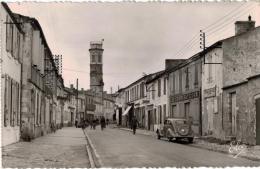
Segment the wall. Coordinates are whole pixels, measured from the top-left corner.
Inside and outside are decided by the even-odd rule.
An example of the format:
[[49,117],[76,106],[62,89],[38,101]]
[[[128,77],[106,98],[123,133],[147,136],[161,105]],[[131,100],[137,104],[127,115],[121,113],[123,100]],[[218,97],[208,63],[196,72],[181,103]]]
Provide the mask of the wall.
[[205,54],[205,64],[202,64],[202,135],[211,135],[215,137],[220,137],[223,129],[222,124],[223,113],[222,110],[222,101],[223,73],[223,65],[221,64],[207,64],[208,63],[222,63],[223,57],[223,52],[222,48],[215,48]]
[[[12,56],[10,52],[7,52],[6,35],[6,24],[3,23],[7,21],[6,20],[6,16],[12,20],[7,22],[15,22],[10,17],[10,16],[2,5],[1,3],[0,5],[0,20],[1,20],[0,24],[0,28],[1,48],[1,74],[1,98],[4,98],[5,94],[5,88],[10,86],[11,85],[5,83],[5,80],[7,76],[19,85],[19,90],[20,92],[21,80],[21,66],[20,59],[22,58],[22,54],[17,52],[18,46],[22,51],[22,43],[19,44],[21,45],[15,44],[14,47],[14,52]],[[20,105],[18,104],[18,112],[16,112],[16,110],[12,110],[12,114],[15,111],[15,116],[11,117],[15,119],[14,124],[15,125],[10,125],[10,122],[5,126],[4,125],[4,114],[6,111],[5,106],[8,102],[7,103],[5,99],[1,99],[1,103],[2,129],[2,146],[3,146],[14,143],[19,141],[20,137],[20,125],[19,121],[20,115]],[[8,25],[13,25],[16,36],[15,34],[14,38],[14,42],[17,42],[18,40],[16,35],[18,34],[21,40],[23,38],[22,34],[20,34],[15,24],[10,24]],[[20,94],[19,92],[19,96],[14,96],[17,98],[12,97],[15,99],[19,98],[18,99],[18,103],[21,103],[20,102]],[[8,120],[6,121],[10,121],[10,116]]]
[[[168,100],[169,108],[168,106],[169,116],[171,117],[180,118],[184,118],[189,119],[187,118],[192,117],[193,124],[192,127],[193,131],[198,135],[200,132],[200,111],[201,113],[200,106],[201,102],[200,101],[201,79],[201,69],[202,57],[194,59],[192,58],[188,59],[189,63],[180,67],[180,68],[174,71],[169,74],[169,90]],[[187,109],[187,113],[185,116],[185,103],[186,104],[188,111]]]
[[224,87],[244,81],[246,78],[260,73],[260,27],[258,27],[253,30],[228,39],[223,42],[223,69],[224,67],[223,73],[224,77],[223,84]]
[[[248,144],[255,145],[256,143],[256,115],[255,96],[259,95],[260,93],[260,78],[258,77],[256,78],[250,79],[249,81],[236,86],[225,89],[224,88],[223,97],[224,126],[225,133],[224,133],[223,137],[228,137],[232,136],[236,137],[236,139]],[[236,114],[237,112],[236,121],[236,133],[232,133],[231,113],[230,106],[230,93],[234,93],[235,91],[236,95]]]

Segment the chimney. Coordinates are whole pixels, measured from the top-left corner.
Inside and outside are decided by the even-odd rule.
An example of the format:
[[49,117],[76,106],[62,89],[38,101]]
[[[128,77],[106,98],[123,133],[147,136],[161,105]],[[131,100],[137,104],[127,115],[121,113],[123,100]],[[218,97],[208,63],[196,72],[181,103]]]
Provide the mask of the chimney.
[[165,62],[165,70],[167,70],[171,68],[175,67],[181,63],[185,61],[185,59],[166,59]]
[[74,88],[73,84],[70,84],[70,88],[73,89]]
[[255,21],[253,21],[252,22],[251,17],[249,14],[248,19],[248,21],[239,21],[235,22],[235,35],[239,35],[240,34],[251,30],[255,28]]

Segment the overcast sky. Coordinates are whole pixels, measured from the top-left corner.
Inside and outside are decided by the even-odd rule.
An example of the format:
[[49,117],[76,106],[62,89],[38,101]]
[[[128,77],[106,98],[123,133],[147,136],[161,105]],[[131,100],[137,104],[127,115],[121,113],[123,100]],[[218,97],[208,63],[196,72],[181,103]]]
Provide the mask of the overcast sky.
[[[252,2],[248,3],[229,2],[207,3],[148,3],[96,3],[92,2],[86,3],[56,3],[58,2],[46,3],[24,2],[22,3],[9,3],[10,8],[14,12],[36,18],[42,26],[45,36],[53,54],[63,55],[63,76],[66,86],[72,83],[75,85],[76,78],[79,78],[79,88],[89,89],[89,46],[90,41],[94,41],[104,39],[104,64],[103,68],[105,88],[109,93],[112,86],[114,92],[118,86],[124,87],[141,77],[143,73],[151,73],[165,69],[165,59],[187,58],[199,51],[199,29],[205,29],[207,46],[218,40],[234,35],[234,22],[237,20],[247,20],[249,13],[256,22],[256,26],[260,26],[260,5]],[[190,44],[186,45],[191,40]]]

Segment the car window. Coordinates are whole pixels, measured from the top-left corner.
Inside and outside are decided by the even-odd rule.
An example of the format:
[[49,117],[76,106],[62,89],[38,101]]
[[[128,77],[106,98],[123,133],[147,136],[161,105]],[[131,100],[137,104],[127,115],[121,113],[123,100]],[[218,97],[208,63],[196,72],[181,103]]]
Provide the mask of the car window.
[[186,121],[182,120],[178,120],[177,119],[176,124],[186,124]]

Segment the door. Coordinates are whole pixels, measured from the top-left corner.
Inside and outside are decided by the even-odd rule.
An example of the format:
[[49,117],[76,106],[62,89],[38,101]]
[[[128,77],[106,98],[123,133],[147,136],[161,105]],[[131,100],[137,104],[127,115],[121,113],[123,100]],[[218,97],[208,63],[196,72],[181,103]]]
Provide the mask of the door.
[[256,145],[260,145],[260,98],[259,98],[257,99],[256,100]]
[[231,112],[232,118],[231,116],[232,122],[231,121],[232,125],[232,135],[235,135],[236,133],[236,127],[237,129],[236,124],[236,119],[237,115],[236,108],[236,93],[231,93]]
[[148,125],[147,123],[148,127],[148,130],[150,130],[151,120],[151,111],[149,109],[148,114]]
[[190,108],[190,104],[188,101],[186,104],[185,102],[184,109],[185,109],[184,111],[185,115],[184,113],[184,118],[187,118],[189,115]]
[[119,125],[122,125],[122,108],[119,108]]

